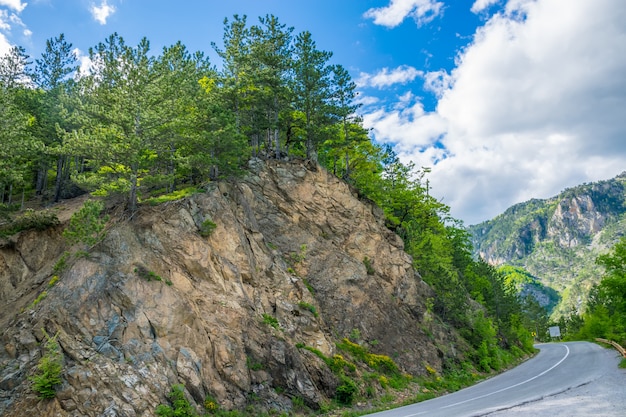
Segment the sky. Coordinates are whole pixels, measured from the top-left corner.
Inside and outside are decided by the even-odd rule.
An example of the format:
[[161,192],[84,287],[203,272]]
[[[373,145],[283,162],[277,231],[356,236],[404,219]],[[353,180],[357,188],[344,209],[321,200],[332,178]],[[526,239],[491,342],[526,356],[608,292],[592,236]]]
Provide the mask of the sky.
[[225,18],[246,15],[250,25],[258,23],[258,18],[270,14],[297,33],[309,30],[318,49],[333,52],[331,63],[344,65],[358,86],[361,117],[376,143],[392,144],[402,161],[431,171],[427,176],[430,194],[450,207],[451,216],[469,225],[492,219],[512,205],[534,198],[549,198],[570,187],[589,182],[608,179],[626,171],[626,0],[279,0],[186,0],[177,2],[157,0],[0,0],[0,55],[13,45],[22,45],[34,60],[44,51],[46,40],[63,33],[83,60],[88,50],[116,31],[131,46],[146,36],[155,54],[180,40],[191,51],[203,51],[217,67],[220,63],[210,43],[222,44]]

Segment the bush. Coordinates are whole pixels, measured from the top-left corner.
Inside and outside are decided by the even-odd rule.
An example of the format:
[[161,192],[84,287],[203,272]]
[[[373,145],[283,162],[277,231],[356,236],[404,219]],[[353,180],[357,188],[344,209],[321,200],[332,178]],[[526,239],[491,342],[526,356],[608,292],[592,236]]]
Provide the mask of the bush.
[[45,353],[38,362],[36,375],[30,378],[33,384],[32,388],[38,395],[42,399],[47,399],[54,398],[56,394],[56,387],[62,383],[61,375],[63,356],[60,350],[57,340],[56,342],[57,334],[51,339],[44,330],[44,334],[46,338]]
[[354,397],[358,390],[358,387],[355,381],[348,377],[343,374],[340,378],[341,383],[336,389],[335,397],[337,400],[339,402],[346,405],[351,405],[353,401]]
[[104,229],[105,225],[108,220],[108,216],[101,217],[101,213],[104,208],[104,202],[92,200],[87,200],[81,209],[74,213],[70,219],[69,225],[63,232],[63,236],[68,242],[71,245],[78,243],[82,243],[87,246],[93,246],[104,238]]
[[172,386],[171,390],[168,396],[172,404],[172,406],[162,404],[158,406],[155,411],[155,414],[160,417],[197,417],[197,414],[187,399],[184,394],[184,386],[181,384],[177,384]]
[[298,305],[299,305],[300,308],[310,311],[314,316],[314,317],[318,317],[318,314],[315,307],[309,303],[302,301],[300,301]]
[[263,313],[262,318],[263,316],[263,323],[271,326],[275,328],[275,329],[279,329],[279,323],[277,319],[269,314]]
[[201,225],[199,232],[199,233],[202,237],[206,237],[210,236],[217,226],[214,222],[209,219],[206,219]]
[[36,212],[32,209],[27,209],[23,214],[12,222],[6,225],[3,225],[0,229],[0,237],[7,237],[15,234],[21,231],[32,229],[41,231],[58,225],[60,222],[55,214],[46,210]]
[[374,275],[375,273],[375,271],[373,267],[370,259],[366,256],[363,260],[363,263],[366,269],[367,275]]

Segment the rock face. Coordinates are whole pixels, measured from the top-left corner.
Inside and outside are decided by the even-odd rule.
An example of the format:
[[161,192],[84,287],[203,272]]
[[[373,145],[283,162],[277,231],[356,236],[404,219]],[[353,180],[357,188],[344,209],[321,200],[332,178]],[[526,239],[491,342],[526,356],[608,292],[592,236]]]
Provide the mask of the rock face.
[[494,219],[469,228],[476,255],[495,265],[505,264],[522,267],[538,278],[542,284],[555,290],[563,296],[561,302],[554,311],[553,319],[576,312],[582,312],[590,287],[599,281],[602,271],[594,262],[598,255],[605,252],[622,236],[626,221],[626,171],[613,179],[579,186],[567,190],[552,198],[544,200],[533,200],[513,206]]
[[[142,208],[130,221],[112,216],[105,239],[59,273],[52,270],[66,248],[61,237],[62,226],[45,232],[23,232],[0,247],[0,323],[3,329],[0,346],[0,414],[4,416],[150,416],[174,384],[183,384],[192,403],[200,406],[208,395],[226,409],[241,409],[251,404],[264,409],[289,410],[292,398],[298,397],[313,409],[334,396],[339,380],[319,357],[302,346],[312,347],[330,357],[337,352],[336,342],[351,334],[372,352],[392,356],[403,372],[424,375],[426,366],[439,370],[461,350],[452,346],[458,339],[433,323],[427,336],[420,323],[426,311],[426,299],[435,295],[413,270],[400,238],[385,228],[381,210],[359,200],[346,184],[319,168],[311,171],[299,162],[256,162],[250,175],[239,182],[212,184],[206,191],[183,200]],[[64,358],[61,386],[53,400],[38,400],[29,380],[43,351],[44,331],[57,336]],[[217,227],[208,235],[199,232],[211,221]],[[52,285],[48,284],[55,274],[60,279]]]

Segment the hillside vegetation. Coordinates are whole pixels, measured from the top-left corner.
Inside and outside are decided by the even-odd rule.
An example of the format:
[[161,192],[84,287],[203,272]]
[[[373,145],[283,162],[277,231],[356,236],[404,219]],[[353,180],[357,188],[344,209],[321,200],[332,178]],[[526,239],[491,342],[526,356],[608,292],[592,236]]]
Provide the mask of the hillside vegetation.
[[[544,289],[536,289],[535,294],[549,310],[554,320],[584,313],[590,291],[594,285],[599,283],[604,271],[596,261],[597,257],[608,252],[626,233],[626,172],[615,178],[570,188],[550,199],[529,201],[514,206],[492,220],[470,227],[475,255],[494,265],[522,268]],[[560,301],[553,298],[556,292]]]
[[61,35],[48,41],[45,52],[32,63],[19,46],[0,60],[0,142],[1,260],[5,266],[0,277],[2,340],[0,347],[1,413],[9,415],[100,415],[107,410],[123,415],[187,415],[222,412],[303,414],[362,401],[374,405],[410,386],[422,393],[450,390],[502,368],[533,351],[531,331],[535,326],[512,286],[494,267],[473,258],[470,235],[444,204],[432,198],[424,184],[426,173],[400,162],[392,150],[371,142],[357,115],[355,86],[343,66],[330,64],[331,52],[318,50],[309,32],[296,34],[272,15],[261,18],[256,26],[237,16],[225,22],[223,46],[212,45],[222,60],[219,71],[201,52],[191,53],[179,42],[152,55],[147,38],[130,47],[117,33],[90,49],[91,69],[79,74],[71,44]]

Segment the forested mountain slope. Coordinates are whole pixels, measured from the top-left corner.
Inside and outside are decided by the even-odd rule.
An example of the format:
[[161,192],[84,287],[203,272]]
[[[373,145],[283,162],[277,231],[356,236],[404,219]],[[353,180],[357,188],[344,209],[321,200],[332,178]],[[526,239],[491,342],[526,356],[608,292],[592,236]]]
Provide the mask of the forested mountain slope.
[[544,200],[533,200],[513,206],[492,220],[469,227],[475,254],[493,265],[507,265],[521,267],[537,278],[540,283],[558,292],[561,300],[552,313],[554,317],[579,312],[583,309],[591,286],[599,282],[602,271],[595,263],[595,259],[614,245],[626,232],[626,190],[626,172],[612,179],[566,189],[557,196]]

